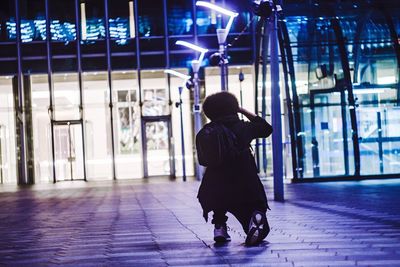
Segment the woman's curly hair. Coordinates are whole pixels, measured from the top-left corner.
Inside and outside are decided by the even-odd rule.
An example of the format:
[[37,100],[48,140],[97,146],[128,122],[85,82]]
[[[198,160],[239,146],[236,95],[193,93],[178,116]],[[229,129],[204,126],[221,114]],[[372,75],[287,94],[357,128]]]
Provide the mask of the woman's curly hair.
[[237,114],[239,107],[238,101],[236,97],[231,93],[223,91],[208,96],[204,101],[203,106],[203,110],[205,114],[210,120],[214,120],[225,116]]

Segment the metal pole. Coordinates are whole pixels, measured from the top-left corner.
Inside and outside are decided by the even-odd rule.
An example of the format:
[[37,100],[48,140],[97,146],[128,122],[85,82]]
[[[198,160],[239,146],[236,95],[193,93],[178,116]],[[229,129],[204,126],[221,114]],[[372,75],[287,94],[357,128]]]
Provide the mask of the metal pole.
[[82,66],[81,37],[81,29],[82,25],[79,19],[80,18],[79,14],[80,0],[75,0],[75,11],[76,33],[76,38],[77,60],[77,70],[78,74],[79,92],[79,99],[80,103],[79,105],[81,125],[81,137],[82,141],[83,159],[83,171],[84,181],[87,181],[86,158],[86,144],[85,121],[83,109],[83,96],[84,98],[83,89],[83,84],[82,73],[83,71]]
[[381,111],[377,112],[377,117],[378,135],[378,151],[379,159],[380,173],[383,174],[384,172],[383,149],[382,136],[382,128]]
[[54,90],[52,74],[53,72],[52,65],[51,42],[51,33],[49,9],[49,0],[45,1],[46,24],[46,41],[47,61],[47,65],[49,92],[49,106],[48,111],[50,119],[51,135],[51,145],[52,161],[53,183],[56,183],[57,180],[56,175],[55,160],[54,127]]
[[[240,69],[239,78],[240,94],[240,107],[243,108],[243,96],[242,87],[242,83],[244,80],[244,75],[242,71],[242,69]],[[241,118],[242,120],[243,118],[243,114],[240,114]]]
[[185,151],[184,132],[183,118],[182,103],[182,96],[183,86],[179,87],[179,99],[180,117],[181,135],[181,142],[182,160],[182,165],[183,177],[183,181],[186,181],[186,168],[185,155]]
[[[193,74],[194,90],[194,104],[193,106],[194,120],[195,136],[199,132],[202,126],[201,118],[200,97],[200,93],[199,78],[198,74],[200,67],[200,62],[197,60],[193,60],[192,63]],[[200,181],[202,179],[203,169],[201,165],[199,163],[197,157],[197,152],[195,148],[196,162],[196,179]]]
[[228,61],[226,53],[226,29],[217,29],[217,35],[219,46],[219,51],[221,58],[220,66],[221,84],[221,91],[228,91]]
[[23,88],[23,82],[22,75],[23,77],[22,62],[21,39],[21,26],[20,9],[19,0],[15,0],[16,32],[17,59],[17,67],[18,71],[17,80],[18,99],[17,103],[18,105],[16,108],[17,112],[17,123],[19,130],[19,137],[20,147],[18,167],[18,184],[28,184],[27,169],[27,160],[26,145],[27,141],[26,132],[26,123],[24,103],[25,103],[25,96]]
[[72,182],[73,180],[73,171],[72,154],[72,143],[71,130],[71,126],[70,122],[67,123],[68,127],[68,136],[69,148],[69,152],[68,159],[70,167],[70,178]]
[[[255,94],[254,99],[255,108],[255,112],[258,116],[259,112],[259,108],[258,99],[259,95],[258,91],[259,75],[259,65],[261,57],[260,53],[261,49],[261,41],[263,37],[262,31],[264,24],[265,18],[261,17],[256,26],[255,35],[256,35],[254,48],[255,50],[255,68],[254,66],[255,75],[254,90]],[[258,138],[257,137],[255,144],[255,154],[257,166],[257,171],[260,172],[260,161],[259,148],[260,142]]]
[[270,54],[271,76],[271,109],[272,125],[274,132],[272,136],[273,160],[274,189],[274,199],[277,201],[284,201],[283,166],[283,157],[282,136],[281,113],[280,87],[279,84],[279,68],[278,47],[277,24],[277,17],[276,6],[270,18]]
[[[267,73],[267,63],[270,33],[271,30],[272,32],[272,26],[271,26],[269,21],[265,21],[264,29],[263,33],[263,37],[262,58],[262,90],[261,111],[261,115],[264,120],[266,117],[267,106],[266,99],[266,95],[267,87],[266,89]],[[266,138],[263,138],[261,142],[262,147],[262,162],[260,162],[260,169],[261,171],[261,168],[266,176],[268,162],[267,161],[267,147]]]
[[109,21],[108,4],[108,0],[104,0],[105,14],[105,28],[106,38],[105,42],[106,42],[107,64],[108,87],[109,91],[109,108],[110,112],[111,136],[111,142],[112,164],[112,172],[113,180],[116,180],[116,176],[115,155],[115,144],[114,135],[115,133],[114,128],[113,105],[113,88],[111,67],[111,56],[110,33]]

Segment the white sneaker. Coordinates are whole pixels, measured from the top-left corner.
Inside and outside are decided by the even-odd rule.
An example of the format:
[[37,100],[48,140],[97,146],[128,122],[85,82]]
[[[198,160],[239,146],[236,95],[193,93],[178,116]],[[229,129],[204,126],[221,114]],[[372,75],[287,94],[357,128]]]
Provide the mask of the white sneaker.
[[214,241],[219,243],[220,242],[224,242],[231,241],[231,238],[227,232],[227,230],[226,226],[215,226],[214,233]]

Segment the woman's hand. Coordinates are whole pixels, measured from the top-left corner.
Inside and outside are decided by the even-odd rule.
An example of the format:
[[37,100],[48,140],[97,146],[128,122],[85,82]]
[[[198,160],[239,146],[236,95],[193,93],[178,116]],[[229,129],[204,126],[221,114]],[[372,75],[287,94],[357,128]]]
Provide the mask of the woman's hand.
[[256,114],[253,113],[241,107],[239,107],[237,112],[242,114],[246,117],[251,121],[256,117]]

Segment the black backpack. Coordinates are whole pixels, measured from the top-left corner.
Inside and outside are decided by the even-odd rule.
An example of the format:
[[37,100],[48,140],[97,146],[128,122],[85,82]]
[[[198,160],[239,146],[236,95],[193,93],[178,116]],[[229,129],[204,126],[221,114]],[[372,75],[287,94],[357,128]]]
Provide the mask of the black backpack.
[[235,133],[221,123],[217,122],[210,122],[201,129],[196,136],[196,147],[198,160],[200,165],[205,166],[218,166],[230,161],[236,158],[240,153],[237,136],[236,137]]

